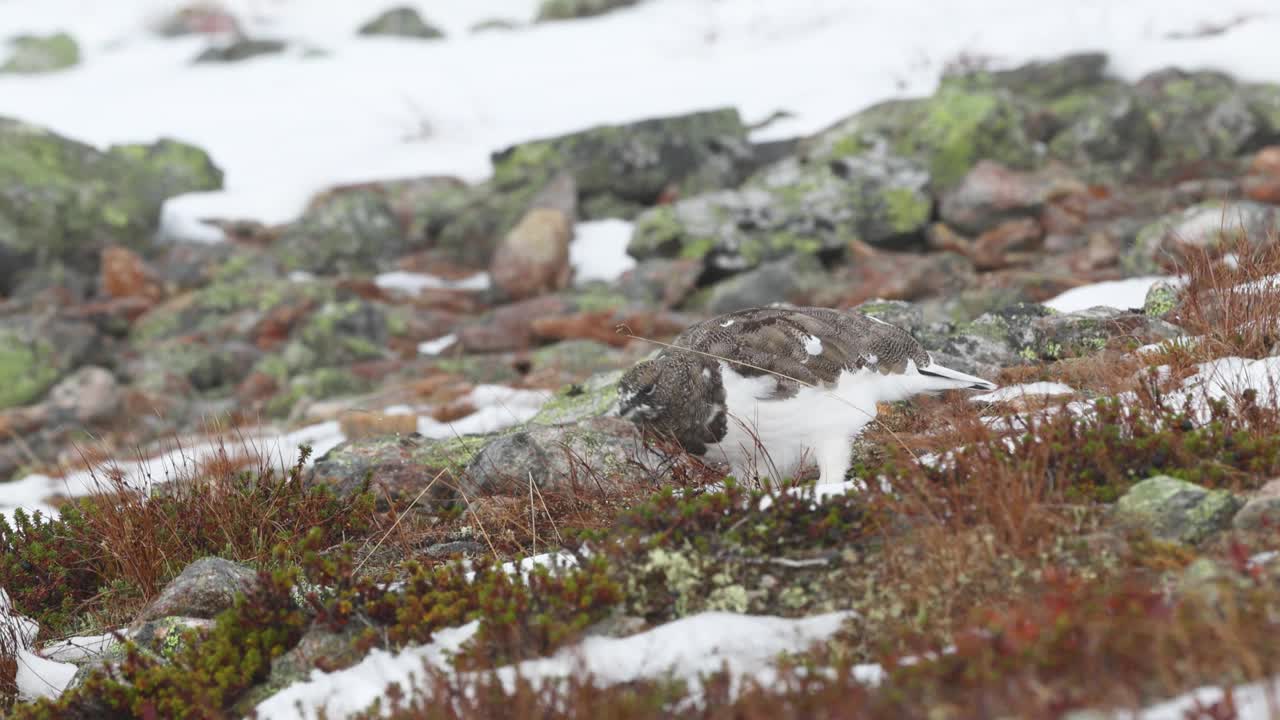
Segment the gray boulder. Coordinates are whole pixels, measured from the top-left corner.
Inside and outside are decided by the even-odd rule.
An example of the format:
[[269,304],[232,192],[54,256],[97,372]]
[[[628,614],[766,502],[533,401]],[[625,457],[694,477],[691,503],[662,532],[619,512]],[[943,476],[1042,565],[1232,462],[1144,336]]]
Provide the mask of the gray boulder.
[[1121,524],[1144,529],[1159,539],[1195,544],[1228,527],[1241,504],[1239,500],[1229,492],[1222,490],[1211,491],[1189,482],[1163,475],[1149,478],[1136,484],[1117,501],[1113,508],[1114,519]]

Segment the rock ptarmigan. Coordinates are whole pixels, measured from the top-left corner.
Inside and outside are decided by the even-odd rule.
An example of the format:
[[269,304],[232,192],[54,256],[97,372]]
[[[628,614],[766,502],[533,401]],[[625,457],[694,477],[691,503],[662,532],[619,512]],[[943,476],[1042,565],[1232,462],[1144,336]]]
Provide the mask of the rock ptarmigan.
[[619,384],[619,413],[645,429],[675,438],[687,452],[729,465],[735,478],[754,479],[757,475],[779,479],[796,475],[806,460],[817,463],[821,482],[842,481],[851,464],[852,440],[876,415],[878,402],[895,402],[920,394],[955,389],[996,389],[992,382],[935,364],[927,351],[906,331],[861,313],[810,307],[765,307],[737,311],[696,324],[682,333],[656,357],[639,363],[625,374]]

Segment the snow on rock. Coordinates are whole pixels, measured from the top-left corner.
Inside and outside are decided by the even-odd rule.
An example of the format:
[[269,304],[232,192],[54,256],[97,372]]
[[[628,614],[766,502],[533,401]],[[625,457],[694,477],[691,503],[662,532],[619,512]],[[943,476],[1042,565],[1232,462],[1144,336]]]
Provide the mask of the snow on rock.
[[625,252],[632,233],[633,223],[616,218],[578,223],[575,227],[573,241],[570,247],[570,263],[574,271],[574,282],[578,284],[593,281],[611,282],[636,265],[636,261]]
[[1068,313],[1100,306],[1106,306],[1122,309],[1139,308],[1143,307],[1147,291],[1158,281],[1171,279],[1163,276],[1144,276],[1115,281],[1109,281],[1090,284],[1070,289],[1041,304],[1062,313]]
[[1075,390],[1071,387],[1062,383],[1050,382],[1035,382],[1002,387],[992,392],[969,397],[971,402],[986,403],[993,403],[1006,402],[1034,396],[1052,396],[1073,394]]
[[[1110,52],[1114,72],[1128,80],[1167,66],[1224,70],[1248,81],[1275,81],[1274,65],[1257,61],[1272,55],[1280,21],[1269,0],[1225,0],[1209,8],[1200,0],[1067,1],[1019,4],[1001,0],[969,0],[960,12],[940,13],[923,1],[878,4],[873,12],[849,0],[655,1],[587,20],[526,25],[509,32],[471,33],[471,24],[494,17],[525,23],[536,15],[539,0],[417,0],[411,3],[447,36],[434,42],[356,36],[355,31],[377,8],[341,0],[230,0],[226,3],[250,36],[280,38],[291,44],[286,52],[237,63],[191,65],[207,41],[199,37],[161,38],[150,31],[156,16],[174,8],[169,0],[113,0],[110,13],[86,13],[84,0],[11,0],[0,4],[0,25],[12,34],[66,30],[82,45],[82,64],[54,75],[0,77],[0,111],[98,145],[169,136],[203,146],[226,172],[225,190],[173,198],[163,214],[167,232],[178,237],[215,234],[199,223],[207,217],[250,218],[273,224],[294,218],[312,192],[337,184],[437,173],[480,179],[490,174],[489,153],[514,143],[608,123],[735,105],[751,123],[784,108],[792,114],[757,133],[759,140],[817,132],[860,108],[891,97],[927,95],[937,86],[941,68],[960,56],[986,57],[999,68],[1085,49]],[[1170,39],[1213,19],[1249,17],[1229,32],[1190,39]],[[842,92],[831,92],[832,77],[842,78]]]
[[32,651],[32,646],[40,628],[36,622],[18,613],[5,590],[0,587],[0,656],[8,655],[13,657],[17,663],[16,682],[19,699],[28,701],[43,697],[56,698],[71,681],[77,670],[76,666],[46,658]]

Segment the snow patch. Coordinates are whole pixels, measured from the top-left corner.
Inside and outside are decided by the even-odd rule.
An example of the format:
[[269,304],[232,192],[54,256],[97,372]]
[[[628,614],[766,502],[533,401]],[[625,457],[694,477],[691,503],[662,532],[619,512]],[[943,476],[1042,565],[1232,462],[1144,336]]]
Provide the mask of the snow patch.
[[434,339],[422,342],[418,345],[418,351],[420,355],[433,356],[438,355],[445,350],[454,345],[457,339],[457,335],[451,333]]
[[429,274],[401,271],[394,271],[377,275],[374,280],[376,285],[383,290],[397,291],[412,295],[416,295],[427,289],[484,290],[490,286],[490,279],[488,273],[480,272],[458,280],[450,280]]
[[1173,279],[1165,276],[1144,276],[1115,281],[1099,282],[1070,289],[1041,304],[1062,313],[1068,313],[1100,306],[1104,306],[1122,309],[1140,308],[1144,305],[1146,294],[1156,282]]
[[615,218],[577,223],[574,232],[574,239],[570,247],[570,262],[574,272],[574,284],[582,284],[594,281],[614,282],[623,274],[636,266],[636,260],[627,254],[626,249],[632,235],[633,223]]

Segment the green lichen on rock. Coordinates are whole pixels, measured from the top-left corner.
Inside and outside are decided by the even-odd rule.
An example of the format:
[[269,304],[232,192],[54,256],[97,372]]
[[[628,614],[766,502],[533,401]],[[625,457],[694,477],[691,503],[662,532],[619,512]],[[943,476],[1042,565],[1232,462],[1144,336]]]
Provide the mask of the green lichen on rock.
[[998,91],[970,92],[944,87],[930,99],[917,126],[908,129],[895,146],[901,153],[911,156],[920,153],[926,157],[935,186],[942,188],[955,186],[979,159],[991,159],[1013,168],[1028,168],[1035,157],[1024,131],[1025,110],[1010,94]]
[[13,38],[9,43],[11,52],[8,58],[0,67],[0,73],[33,74],[50,72],[67,69],[80,63],[80,48],[74,37],[64,32],[44,36],[24,35]]
[[1226,490],[1211,491],[1197,485],[1165,475],[1149,478],[1136,484],[1118,500],[1114,507],[1116,521],[1146,530],[1159,539],[1195,544],[1230,525],[1233,517],[1242,504],[1240,500]]
[[46,342],[38,339],[23,338],[14,332],[0,329],[0,409],[27,404],[38,399],[57,381],[59,374],[51,362],[53,352]]
[[369,36],[389,36],[428,39],[444,38],[444,34],[441,30],[423,19],[416,9],[408,6],[402,6],[388,9],[359,27],[358,34]]
[[1143,306],[1143,314],[1152,317],[1161,318],[1165,316],[1177,306],[1180,294],[1179,287],[1168,281],[1158,281],[1151,286],[1145,296]]
[[604,14],[612,10],[637,4],[642,0],[543,0],[538,10],[537,21],[544,21],[563,20],[588,17]]
[[580,196],[579,210],[589,219],[593,209],[651,206],[663,193],[674,187],[684,196],[737,185],[751,168],[752,152],[746,129],[735,109],[721,109],[678,116],[654,118],[624,125],[603,125],[567,135],[521,144],[493,154],[494,181],[500,188],[542,187],[561,171],[572,173]]
[[0,293],[11,289],[17,268],[58,264],[87,273],[96,273],[101,249],[108,244],[118,244],[146,253],[159,222],[161,208],[166,198],[188,192],[220,189],[223,176],[202,150],[173,141],[163,141],[149,146],[131,145],[114,148],[105,153],[47,130],[6,118],[0,118],[0,257],[7,258],[0,268]]
[[562,389],[550,398],[530,421],[531,424],[552,425],[576,422],[591,417],[602,415],[615,405],[617,398],[617,383],[623,372],[619,370],[597,375],[583,383],[572,385]]

